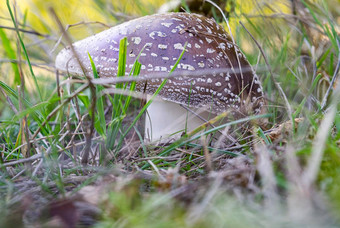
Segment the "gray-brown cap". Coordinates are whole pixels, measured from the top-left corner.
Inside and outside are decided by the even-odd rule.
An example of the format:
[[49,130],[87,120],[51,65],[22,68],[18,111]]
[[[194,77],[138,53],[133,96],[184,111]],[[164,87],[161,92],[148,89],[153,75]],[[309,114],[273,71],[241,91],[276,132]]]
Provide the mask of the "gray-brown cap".
[[[137,90],[148,93],[153,94],[161,83],[163,79],[154,78],[155,74],[168,73],[174,65],[184,48],[185,43],[187,42],[186,50],[177,68],[174,72],[175,78],[170,78],[159,94],[163,99],[196,107],[210,105],[212,111],[217,113],[222,112],[230,108],[236,110],[243,109],[245,105],[251,106],[257,114],[263,105],[263,94],[260,81],[244,55],[232,41],[224,29],[213,20],[196,14],[180,13],[168,13],[141,17],[116,26],[95,35],[74,43],[73,46],[88,75],[92,75],[92,70],[88,56],[88,52],[92,56],[100,77],[112,77],[116,76],[118,64],[119,42],[122,38],[127,37],[128,41],[127,51],[128,55],[126,60],[127,70],[131,69],[136,58],[142,50],[139,61],[142,65],[141,74],[151,78],[149,80],[137,83]],[[62,50],[58,55],[56,61],[56,68],[63,71],[67,71],[72,74],[83,74],[69,47]]]

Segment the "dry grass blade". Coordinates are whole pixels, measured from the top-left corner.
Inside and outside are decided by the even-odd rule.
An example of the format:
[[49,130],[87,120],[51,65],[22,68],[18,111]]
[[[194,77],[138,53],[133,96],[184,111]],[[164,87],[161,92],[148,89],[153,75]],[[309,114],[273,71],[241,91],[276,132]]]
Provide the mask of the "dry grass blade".
[[205,160],[207,171],[210,172],[213,170],[213,165],[211,157],[211,154],[209,153],[208,146],[208,141],[207,143],[208,140],[206,135],[205,135],[201,137],[201,142],[203,146],[203,148]]
[[189,215],[187,219],[187,223],[192,224],[196,224],[194,223],[202,217],[203,217],[206,209],[212,200],[216,195],[219,190],[222,183],[222,176],[221,175],[217,176],[212,184],[212,185],[208,191],[205,195],[202,201],[199,205],[195,205],[189,212]]
[[278,82],[276,80],[273,73],[267,57],[263,49],[259,43],[251,33],[249,32],[241,21],[238,22],[241,24],[241,25],[250,36],[255,43],[259,49],[263,57],[269,72],[272,80],[273,80],[275,86],[280,93],[284,101],[288,112],[288,116],[291,122],[292,123],[293,123],[292,112],[293,114],[292,109],[286,96],[282,88]]
[[271,160],[270,151],[265,145],[261,144],[255,146],[255,151],[257,158],[257,169],[261,177],[262,189],[265,200],[266,207],[272,209],[270,210],[277,209],[277,208],[279,204],[279,197],[277,187],[275,174],[273,168],[273,163]]
[[13,103],[11,99],[3,89],[4,88],[0,87],[0,90],[6,99],[7,102],[12,110],[15,114],[18,114],[18,110],[17,109]]
[[[327,100],[331,92],[334,88],[334,86],[336,82],[338,77],[339,77],[340,63],[340,56],[338,57],[338,61],[336,67],[336,68],[332,77],[332,79],[328,88],[325,94],[321,104],[321,109],[322,111],[325,107],[327,103]],[[340,52],[340,45],[338,37],[336,40],[337,41],[338,49],[339,54]],[[336,86],[339,87],[339,86],[340,85]]]
[[86,84],[80,87],[72,94],[59,105],[50,113],[42,124],[35,132],[32,137],[33,139],[37,136],[41,129],[41,127],[45,126],[47,123],[60,109],[62,107],[66,104],[81,92],[88,88],[88,86],[90,85]]
[[309,158],[307,166],[303,174],[302,180],[304,184],[309,189],[315,181],[318,173],[326,143],[327,139],[328,139],[329,133],[333,125],[334,120],[337,110],[337,104],[340,98],[339,94],[340,90],[338,86],[337,92],[330,107],[324,116],[324,118],[321,122],[318,131],[314,140],[312,153],[310,158]]
[[64,29],[60,20],[53,8],[50,8],[50,11],[54,17],[63,35],[66,39],[71,48],[72,52],[76,59],[82,71],[88,82],[88,87],[90,88],[92,101],[91,104],[91,112],[92,114],[90,118],[91,118],[90,127],[89,125],[88,130],[86,136],[86,145],[85,150],[83,154],[82,160],[82,164],[87,164],[91,148],[92,141],[92,137],[94,132],[95,111],[97,100],[97,98],[96,89],[91,80],[91,77],[86,74],[84,69],[85,69],[82,62],[81,61],[72,44],[72,40]]

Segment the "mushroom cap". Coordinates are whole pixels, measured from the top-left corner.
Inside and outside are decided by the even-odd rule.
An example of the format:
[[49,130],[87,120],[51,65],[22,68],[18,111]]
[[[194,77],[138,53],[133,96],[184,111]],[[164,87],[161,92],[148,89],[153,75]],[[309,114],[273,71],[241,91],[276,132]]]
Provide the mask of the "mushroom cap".
[[[140,54],[139,61],[142,65],[140,74],[150,79],[137,83],[136,90],[150,94],[155,92],[164,79],[154,77],[162,73],[166,76],[175,64],[183,50],[186,42],[188,42],[183,56],[174,72],[176,76],[169,79],[159,94],[165,100],[188,105],[194,107],[210,106],[212,112],[218,113],[229,109],[240,110],[250,105],[255,113],[259,112],[264,103],[263,94],[261,84],[256,74],[244,55],[234,43],[224,29],[213,20],[197,14],[179,13],[168,13],[148,16],[143,17],[126,22],[74,43],[73,47],[81,62],[87,75],[92,76],[92,70],[88,54],[89,53],[93,59],[100,77],[114,77],[117,73],[118,64],[119,42],[124,36],[128,39],[126,64],[127,70],[131,69],[136,58]],[[83,74],[79,65],[72,52],[71,48],[67,47],[60,52],[56,59],[56,69],[79,75]]]

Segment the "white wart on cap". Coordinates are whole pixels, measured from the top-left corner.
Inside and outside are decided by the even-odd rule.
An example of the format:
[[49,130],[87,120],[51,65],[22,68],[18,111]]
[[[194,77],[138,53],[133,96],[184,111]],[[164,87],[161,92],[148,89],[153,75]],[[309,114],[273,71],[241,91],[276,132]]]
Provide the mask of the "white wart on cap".
[[[136,90],[150,94],[154,93],[164,79],[153,78],[157,75],[170,72],[184,48],[185,43],[188,42],[185,52],[174,73],[177,77],[169,79],[159,94],[164,100],[186,105],[197,108],[203,107],[208,105],[213,113],[219,113],[229,109],[239,111],[252,109],[255,113],[259,113],[264,103],[262,88],[258,78],[244,55],[232,41],[224,29],[213,20],[196,14],[180,13],[169,13],[142,17],[116,26],[95,35],[74,43],[73,46],[79,57],[85,69],[85,73],[91,76],[92,70],[87,52],[92,56],[100,77],[113,77],[117,75],[119,46],[119,40],[127,36],[128,42],[127,51],[128,55],[126,60],[127,70],[131,69],[136,58],[145,46],[138,61],[143,65],[140,74],[151,78],[146,81],[138,82]],[[69,47],[62,50],[58,55],[56,61],[56,68],[74,74],[83,74]]]

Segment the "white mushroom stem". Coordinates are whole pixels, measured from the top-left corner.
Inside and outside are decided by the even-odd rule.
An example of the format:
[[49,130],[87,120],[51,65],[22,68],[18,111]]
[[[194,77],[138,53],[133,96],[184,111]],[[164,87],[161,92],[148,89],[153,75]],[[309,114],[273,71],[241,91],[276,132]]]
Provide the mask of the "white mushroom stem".
[[[159,141],[164,142],[174,139],[175,140],[180,138],[183,133],[192,131],[204,123],[204,121],[195,114],[189,111],[180,105],[176,103],[168,101],[162,100],[154,100],[148,108],[147,111],[147,115],[145,119],[145,140],[148,141],[155,142]],[[212,114],[206,111],[201,111],[197,109],[194,109],[195,113],[199,114],[203,118],[207,120],[212,118],[216,116],[215,114]],[[148,96],[148,99],[152,96]]]

